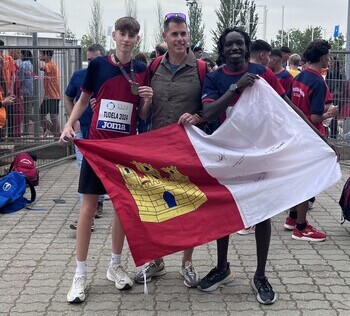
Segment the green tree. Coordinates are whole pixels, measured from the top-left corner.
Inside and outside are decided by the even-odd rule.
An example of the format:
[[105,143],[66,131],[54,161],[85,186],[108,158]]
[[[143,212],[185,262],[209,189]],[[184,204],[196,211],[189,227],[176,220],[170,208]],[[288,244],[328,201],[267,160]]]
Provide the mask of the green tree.
[[338,37],[339,38],[333,39],[335,38],[329,38],[328,40],[331,46],[332,46],[332,50],[338,50],[342,51],[346,49],[345,47],[346,39],[344,34],[342,33],[340,33]]
[[106,33],[103,27],[102,16],[102,10],[100,2],[100,0],[92,0],[91,5],[91,9],[92,17],[89,23],[89,29],[88,34],[82,36],[81,43],[81,45],[83,49],[83,55],[85,59],[87,47],[93,43],[97,43],[103,46],[104,47],[106,47]]
[[198,2],[194,2],[194,3],[189,5],[189,18],[190,44],[193,45],[197,45],[197,42],[204,49],[205,44],[204,39],[204,30],[205,26],[202,22],[202,4],[199,0]]
[[155,44],[154,42],[154,47],[158,44],[163,42],[163,37],[162,35],[164,18],[164,14],[160,1],[157,1],[156,16],[157,20],[156,27],[154,34]]
[[309,26],[303,31],[296,29],[292,29],[287,32],[285,30],[283,33],[283,40],[282,37],[282,32],[283,31],[279,30],[275,40],[271,42],[272,47],[277,48],[284,46],[288,46],[293,53],[297,53],[301,56],[311,41],[317,39],[322,39],[322,28],[319,26],[315,27]]
[[244,0],[220,0],[220,8],[215,10],[218,19],[217,24],[216,31],[212,30],[213,40],[215,44],[214,47],[214,51],[217,51],[216,45],[221,33],[227,28],[237,26],[248,32],[248,33],[252,39],[254,38],[257,30],[258,16],[255,12],[256,8],[254,1]]
[[65,0],[60,0],[60,12],[63,18],[64,22],[65,32],[64,36],[67,42],[68,41],[76,39],[76,36],[72,31],[67,25],[67,15],[65,5]]
[[[132,17],[136,20],[138,20],[137,15],[137,5],[135,0],[125,0],[125,12],[126,16],[128,16]],[[140,37],[140,41],[136,44],[133,51],[135,55],[141,51],[141,43],[146,40],[145,39]],[[144,36],[145,38],[145,33]]]

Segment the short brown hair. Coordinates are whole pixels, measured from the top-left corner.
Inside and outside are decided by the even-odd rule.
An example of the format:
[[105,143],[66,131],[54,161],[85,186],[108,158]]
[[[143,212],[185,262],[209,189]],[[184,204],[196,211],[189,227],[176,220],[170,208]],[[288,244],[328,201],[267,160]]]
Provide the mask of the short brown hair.
[[130,34],[136,35],[139,33],[140,29],[140,24],[132,17],[126,16],[128,17],[123,17],[118,19],[115,23],[115,28],[116,32],[118,30],[122,32],[127,32]]

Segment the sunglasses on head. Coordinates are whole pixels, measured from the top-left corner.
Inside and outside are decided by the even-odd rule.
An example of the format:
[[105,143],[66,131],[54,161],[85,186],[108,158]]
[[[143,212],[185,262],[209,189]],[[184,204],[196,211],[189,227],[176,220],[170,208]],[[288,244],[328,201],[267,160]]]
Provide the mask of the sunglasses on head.
[[186,15],[182,13],[169,13],[165,15],[165,21],[170,20],[168,19],[176,18],[176,17],[181,19],[185,21],[186,21]]

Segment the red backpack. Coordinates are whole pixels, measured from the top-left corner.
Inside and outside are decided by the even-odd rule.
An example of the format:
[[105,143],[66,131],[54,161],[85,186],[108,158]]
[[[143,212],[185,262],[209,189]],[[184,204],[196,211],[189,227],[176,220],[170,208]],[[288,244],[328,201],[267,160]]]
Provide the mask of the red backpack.
[[[198,74],[200,81],[201,85],[203,85],[204,78],[207,73],[207,66],[205,62],[197,59],[197,66]],[[163,57],[164,56],[157,56],[152,62],[149,67],[150,73],[150,78],[152,78],[157,69],[160,64]]]
[[37,186],[39,182],[39,172],[36,167],[34,161],[33,157],[28,153],[24,152],[16,155],[10,167],[10,171],[14,171],[19,172],[23,174],[31,181],[34,186]]

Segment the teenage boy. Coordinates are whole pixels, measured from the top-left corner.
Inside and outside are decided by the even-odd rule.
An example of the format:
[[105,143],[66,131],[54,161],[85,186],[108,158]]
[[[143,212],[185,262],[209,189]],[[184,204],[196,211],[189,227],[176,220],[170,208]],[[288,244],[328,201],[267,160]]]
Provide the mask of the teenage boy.
[[[270,45],[265,41],[259,39],[251,43],[250,50],[250,61],[251,63],[260,64],[265,65],[266,67],[269,62],[272,49]],[[255,226],[251,226],[238,231],[237,230],[237,234],[244,236],[244,235],[255,234]]]
[[[242,90],[247,87],[253,86],[255,81],[260,77],[264,78],[276,91],[304,120],[311,128],[311,125],[300,110],[292,104],[286,96],[284,90],[271,70],[262,65],[249,63],[250,51],[250,39],[247,33],[238,28],[228,28],[223,32],[218,41],[218,48],[219,56],[226,64],[218,70],[207,75],[204,82],[202,99],[204,118],[209,122],[213,121],[219,117],[223,122],[226,109],[230,106],[234,106],[237,101]],[[277,297],[265,274],[265,270],[269,247],[271,234],[271,221],[268,219],[256,225],[255,234],[257,254],[257,268],[251,285],[257,294],[256,299],[263,304],[272,304],[276,301]],[[226,236],[217,240],[217,266],[208,273],[198,284],[198,288],[203,291],[212,291],[217,289],[220,285],[230,283],[233,279],[227,259],[229,236]]]
[[[82,69],[74,72],[65,92],[64,103],[67,115],[70,116],[72,112],[75,103],[79,98],[81,94],[81,88],[84,79],[86,75],[87,69]],[[80,139],[87,139],[91,123],[92,114],[92,110],[91,106],[88,106],[85,111],[80,118],[76,122],[74,128],[75,134],[75,138]],[[94,58],[105,55],[105,51],[103,47],[99,44],[92,44],[87,48],[86,57],[89,64]],[[102,218],[103,209],[104,195],[100,195],[98,205],[95,214],[95,218]],[[76,159],[79,171],[82,163],[83,156],[78,147],[75,146]],[[77,228],[77,220],[73,224],[69,224],[71,229],[76,230]],[[92,222],[91,231],[94,231],[94,224]]]
[[274,73],[278,79],[280,83],[288,95],[290,95],[290,91],[292,86],[293,81],[293,77],[282,65],[282,52],[277,49],[273,49],[271,53],[269,63],[268,61],[268,66]]
[[[58,69],[56,64],[52,59],[54,52],[53,50],[41,50],[39,58],[40,60],[40,70],[44,72],[44,99],[40,107],[40,116],[41,124],[43,128],[44,136],[48,136],[50,133],[55,136],[58,136],[60,131],[59,114],[60,90],[59,78],[59,74]],[[51,114],[50,115],[51,122],[46,119],[47,114]]]
[[267,66],[268,62],[269,62],[272,49],[271,45],[265,41],[260,39],[259,39],[252,42],[250,50],[250,62],[252,63],[261,64],[265,66]]
[[[73,126],[84,112],[89,103],[91,96],[96,98],[89,135],[89,139],[95,139],[116,138],[136,134],[137,105],[143,106],[151,102],[152,94],[152,88],[142,85],[145,79],[146,66],[132,59],[132,50],[139,40],[140,25],[133,17],[124,17],[117,20],[115,24],[115,30],[112,35],[116,45],[116,52],[111,55],[93,59],[89,64],[82,88],[82,94],[74,107],[69,119],[64,128],[60,138],[60,143],[65,144],[75,136]],[[76,238],[76,270],[71,287],[67,295],[67,301],[71,303],[79,303],[85,300],[85,293],[87,276],[86,269],[86,262],[91,234],[91,226],[99,195],[107,194],[101,181],[96,175],[85,159],[83,158],[79,182],[79,193],[83,194],[78,222]],[[112,223],[112,255],[107,274],[108,280],[113,281],[118,289],[130,289],[133,283],[121,265],[121,255],[125,234],[115,211]],[[109,124],[104,117],[104,112],[112,112],[111,117],[117,117],[116,113],[128,118],[121,123],[115,118],[112,123],[120,124]],[[110,107],[110,102],[114,103],[114,107]],[[121,102],[124,107],[117,107]]]
[[[305,58],[311,65],[298,75],[295,79],[292,86],[292,102],[304,113],[306,117],[323,136],[326,136],[325,128],[322,123],[324,120],[334,118],[338,113],[338,108],[331,106],[333,102],[331,94],[327,85],[321,74],[321,70],[328,67],[330,56],[329,51],[331,47],[327,41],[323,40],[316,40],[311,42],[304,53]],[[306,201],[291,209],[290,213],[285,222],[284,227],[289,230],[292,230],[292,239],[317,242],[326,240],[326,234],[319,231],[308,223],[306,219],[309,203]]]

